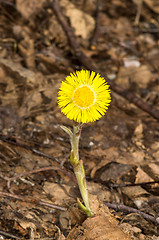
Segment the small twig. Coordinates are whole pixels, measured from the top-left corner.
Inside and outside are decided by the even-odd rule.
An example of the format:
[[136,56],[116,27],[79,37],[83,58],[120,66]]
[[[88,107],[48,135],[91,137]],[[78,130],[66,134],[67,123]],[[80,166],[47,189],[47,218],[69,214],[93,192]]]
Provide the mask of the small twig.
[[159,33],[159,29],[157,28],[155,29],[146,28],[142,29],[139,29],[140,32],[145,33]]
[[11,21],[15,23],[15,18],[11,15],[13,14],[10,14],[7,10],[6,6],[4,5],[9,5],[7,6],[14,8],[12,9],[17,11],[15,12],[18,12],[16,6],[16,4],[12,3],[9,1],[4,0],[0,0],[0,5],[1,3],[0,8],[2,11],[0,12],[4,12],[5,16],[6,14],[7,16]]
[[1,178],[7,181],[9,180],[9,178],[5,176],[1,173],[0,174],[0,178]]
[[121,204],[114,203],[104,202],[104,204],[105,204],[110,208],[117,210],[125,211],[129,213],[136,213],[140,215],[147,220],[148,220],[156,224],[159,224],[159,217],[156,218],[151,215],[145,213],[140,211],[140,210],[134,208]]
[[54,11],[66,34],[68,38],[69,43],[73,50],[75,55],[85,67],[86,65],[88,69],[94,69],[95,72],[95,67],[90,63],[90,59],[88,59],[82,51],[81,51],[79,43],[77,41],[73,31],[72,27],[69,26],[65,17],[62,13],[59,5],[57,0],[55,0],[51,2],[48,2],[48,6],[46,7],[49,7]]
[[0,229],[0,234],[7,237],[17,239],[22,239],[19,237],[14,235],[1,230]]
[[[45,167],[41,168],[26,172],[20,174],[10,178],[7,178],[7,184],[8,190],[10,190],[10,186],[12,181],[14,181],[19,178],[24,177],[29,175],[34,174],[39,172],[52,170],[56,171],[58,170],[63,171],[63,169],[59,167],[55,167],[51,166],[49,167]],[[1,178],[1,174],[0,176]]]
[[49,203],[42,201],[36,201],[36,203],[40,205],[45,206],[56,209],[57,210],[63,211],[67,211],[67,208],[62,207]]
[[96,15],[96,23],[95,30],[93,36],[91,40],[91,48],[92,50],[96,49],[98,39],[101,32],[100,29],[100,18],[101,14],[99,6],[99,0],[97,0]]
[[134,54],[135,56],[139,57],[143,56],[142,55],[136,48],[132,47],[133,46],[126,43],[127,42],[119,41],[118,44],[123,48]]
[[109,181],[104,181],[100,179],[93,178],[87,177],[88,182],[89,181],[93,181],[94,182],[99,183],[111,189],[116,188],[128,187],[143,186],[150,185],[154,184],[159,183],[159,180],[155,181],[144,182],[138,183],[132,183],[118,184],[112,183]]
[[0,4],[2,4],[10,6],[14,8],[15,9],[16,9],[16,5],[13,3],[9,1],[4,0],[0,0]]
[[63,207],[59,206],[49,203],[42,201],[32,198],[28,198],[13,194],[5,192],[0,192],[0,196],[13,198],[24,202],[27,202],[40,205],[45,206],[58,210],[62,211],[66,211],[67,209]]
[[158,181],[152,181],[139,183],[125,184],[112,184],[108,185],[112,188],[115,188],[128,187],[140,186],[144,186],[154,184],[159,183],[159,179]]
[[0,135],[0,139],[4,142],[6,142],[13,145],[24,148],[43,157],[46,157],[54,161],[55,161],[60,164],[60,161],[56,158],[50,155],[44,153],[32,147],[25,144],[24,144],[10,140],[6,139],[8,138],[8,136]]
[[138,25],[140,20],[141,13],[143,2],[143,0],[137,0],[136,2],[135,0],[137,7],[137,12],[134,23],[136,25]]
[[[92,71],[97,71],[97,70],[93,65],[92,61],[82,52],[79,44],[77,41],[77,40],[72,29],[67,22],[66,18],[65,17],[61,11],[59,4],[57,0],[53,0],[55,1],[48,3],[48,7],[52,8],[56,15],[68,38],[70,45],[73,50],[75,55],[79,60],[82,64],[84,66]],[[101,74],[108,82],[112,90],[114,91],[137,106],[144,111],[148,113],[152,116],[158,120],[159,120],[159,112],[157,109],[153,108],[153,106],[148,104],[145,102],[140,98],[134,95],[134,94],[123,89],[111,81],[105,74],[101,73]]]
[[[32,147],[25,144],[24,144],[10,140],[8,140],[8,136],[3,136],[5,135],[0,134],[0,140],[4,142],[8,142],[6,143],[11,144],[19,147],[24,148],[40,156],[45,157],[52,160],[57,162],[57,163],[61,165],[61,160],[60,162],[57,158],[45,153],[38,150]],[[72,166],[68,165],[70,166],[68,166],[64,164],[62,167],[64,168],[63,170],[65,174],[69,175],[70,177],[74,175],[72,175],[73,169],[72,171]],[[11,137],[10,138],[11,140]]]

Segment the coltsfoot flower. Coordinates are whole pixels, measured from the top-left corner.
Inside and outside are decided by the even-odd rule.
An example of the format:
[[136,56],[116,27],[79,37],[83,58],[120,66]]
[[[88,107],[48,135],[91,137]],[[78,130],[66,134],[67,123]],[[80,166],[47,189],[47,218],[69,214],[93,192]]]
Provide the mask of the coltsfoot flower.
[[79,123],[84,123],[93,122],[97,120],[105,114],[111,101],[110,91],[109,86],[103,77],[101,77],[99,73],[91,72],[87,70],[83,70],[79,71],[76,71],[76,73],[71,73],[70,76],[67,76],[65,81],[63,81],[59,90],[58,95],[58,104],[61,109],[61,112],[66,115],[66,117]]

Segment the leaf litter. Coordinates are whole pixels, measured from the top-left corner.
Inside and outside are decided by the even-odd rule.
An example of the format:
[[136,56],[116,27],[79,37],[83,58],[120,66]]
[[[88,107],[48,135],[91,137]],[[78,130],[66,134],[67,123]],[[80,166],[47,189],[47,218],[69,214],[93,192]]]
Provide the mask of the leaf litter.
[[[48,7],[45,1],[25,1],[19,0],[15,1],[1,1],[1,27],[2,37],[0,41],[0,162],[1,169],[0,174],[1,181],[0,188],[0,207],[1,211],[0,222],[0,236],[4,239],[114,239],[158,239],[159,189],[159,162],[159,128],[158,121],[116,93],[112,92],[113,101],[107,115],[99,121],[84,126],[80,147],[80,155],[85,167],[88,180],[88,188],[91,206],[96,214],[93,218],[87,218],[76,204],[76,199],[80,194],[68,160],[70,148],[68,138],[60,129],[59,125],[65,125],[71,128],[71,121],[62,115],[56,104],[57,93],[61,82],[69,72],[83,67],[70,45],[65,32],[62,27],[56,14]],[[99,1],[73,1],[63,0],[59,2],[62,11],[73,30],[77,40],[86,56],[90,58],[96,68],[109,75],[114,76],[112,80],[126,91],[130,91],[140,97],[154,108],[159,111],[158,76],[158,40],[157,1],[145,0],[141,10],[139,25],[133,25],[138,9],[135,1],[126,1],[114,0],[110,3],[103,0]],[[98,27],[97,35],[91,47],[91,41],[95,35],[96,27]],[[146,182],[153,182],[153,184],[134,185]],[[146,214],[151,217],[146,219],[142,213]],[[116,204],[111,207],[105,203]],[[140,212],[131,212],[133,208]],[[54,208],[54,206],[61,207],[61,210]],[[32,170],[43,169],[36,172]],[[13,177],[15,181],[10,181]]]

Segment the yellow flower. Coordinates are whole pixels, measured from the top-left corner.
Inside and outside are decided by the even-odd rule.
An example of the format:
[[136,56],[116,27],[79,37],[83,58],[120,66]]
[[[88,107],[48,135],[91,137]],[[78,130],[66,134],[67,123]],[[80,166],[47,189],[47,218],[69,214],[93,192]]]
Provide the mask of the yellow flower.
[[105,114],[109,105],[111,101],[110,91],[109,86],[103,77],[101,77],[99,73],[91,72],[87,70],[83,70],[79,71],[76,71],[76,73],[71,73],[70,76],[67,76],[65,81],[63,81],[59,90],[58,95],[58,104],[61,109],[61,112],[66,115],[66,117],[70,119],[80,123],[84,123],[93,122],[97,120]]

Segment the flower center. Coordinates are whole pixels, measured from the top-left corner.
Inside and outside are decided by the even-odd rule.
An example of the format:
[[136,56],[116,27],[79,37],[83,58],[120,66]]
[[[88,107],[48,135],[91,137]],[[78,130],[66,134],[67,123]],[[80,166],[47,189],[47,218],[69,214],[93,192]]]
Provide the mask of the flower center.
[[83,87],[79,87],[74,93],[73,99],[76,104],[81,107],[85,107],[84,108],[88,107],[93,104],[95,96],[94,97],[94,93],[89,87],[85,86],[81,86]]

